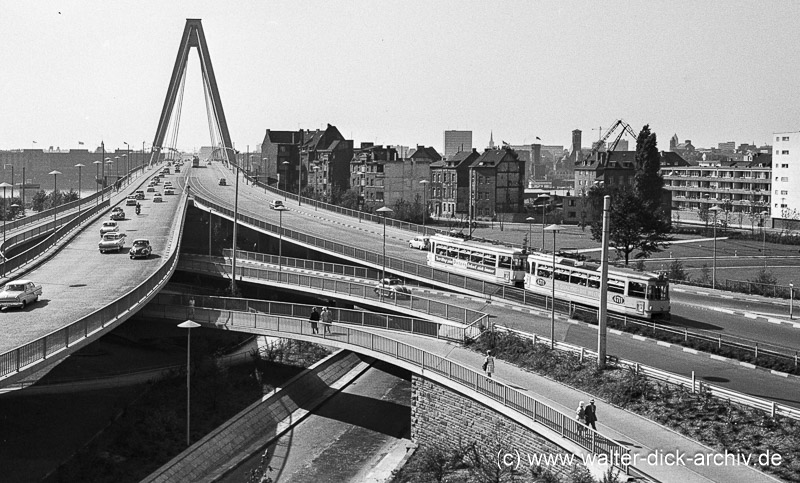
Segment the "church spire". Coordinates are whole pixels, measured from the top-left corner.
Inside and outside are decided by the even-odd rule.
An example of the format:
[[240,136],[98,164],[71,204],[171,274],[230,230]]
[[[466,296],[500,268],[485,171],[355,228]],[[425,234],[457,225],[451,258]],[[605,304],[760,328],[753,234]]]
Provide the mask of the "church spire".
[[495,146],[493,139],[493,133],[494,132],[490,131],[490,137],[489,148],[494,150]]

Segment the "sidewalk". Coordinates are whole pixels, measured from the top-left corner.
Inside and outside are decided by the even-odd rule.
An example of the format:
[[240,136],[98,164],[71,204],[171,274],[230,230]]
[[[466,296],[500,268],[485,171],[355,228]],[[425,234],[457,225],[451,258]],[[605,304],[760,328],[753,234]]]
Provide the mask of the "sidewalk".
[[[579,401],[596,400],[599,432],[631,448],[631,453],[639,456],[635,467],[655,479],[664,482],[698,483],[703,482],[778,482],[779,480],[751,467],[734,465],[730,462],[734,456],[728,456],[728,465],[724,465],[723,454],[657,423],[607,403],[596,397],[534,373],[529,372],[497,359],[495,378],[526,393],[567,414],[572,414]],[[405,342],[468,367],[480,368],[483,360],[483,355],[454,344],[396,332],[379,330],[383,334],[400,341]],[[647,463],[648,454],[652,461],[666,454],[674,454],[682,454],[685,464]],[[704,465],[694,464],[693,458],[698,458],[703,455]],[[715,454],[717,459],[718,464],[714,463]]]

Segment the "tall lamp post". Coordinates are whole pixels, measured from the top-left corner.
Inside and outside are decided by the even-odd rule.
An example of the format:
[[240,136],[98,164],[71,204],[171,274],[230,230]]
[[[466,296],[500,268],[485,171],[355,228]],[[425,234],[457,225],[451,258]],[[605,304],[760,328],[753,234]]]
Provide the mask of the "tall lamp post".
[[718,213],[721,209],[720,207],[715,205],[708,210],[714,213],[713,230],[713,249],[712,282],[712,289],[716,287],[716,252],[717,236],[716,232],[717,226],[717,217]]
[[[79,183],[78,196],[79,200],[82,198],[81,192],[82,176],[82,169],[85,165],[81,163],[79,163],[74,166],[77,167],[79,171]],[[81,209],[81,205],[79,201],[78,207],[78,213],[80,214]]]
[[111,157],[107,157],[104,159],[105,163],[101,168],[102,172],[102,188],[105,189],[107,181],[106,166],[107,164],[108,166],[108,171],[110,174],[110,167],[112,163]]
[[[421,180],[420,183],[423,187],[423,204],[422,223],[424,229],[428,212],[427,199],[427,186],[429,182],[428,180]],[[423,234],[426,232],[423,228]]]
[[318,176],[319,166],[315,164],[312,168],[314,173],[314,198],[315,204],[314,202],[315,211],[317,211],[318,198]]
[[[383,218],[383,245],[382,268],[382,275],[381,280],[385,279],[385,274],[386,242],[386,217],[391,213],[393,213],[393,210],[385,206],[384,206],[376,210]],[[383,292],[381,289],[381,301],[383,297]]]
[[132,159],[130,155],[130,147],[129,143],[125,142],[122,143],[126,145],[127,149],[127,154],[122,156],[126,158],[126,174],[128,177],[128,185],[130,182],[130,166],[132,163]]
[[545,227],[546,219],[545,221],[546,213],[546,207],[547,203],[546,202],[550,199],[550,195],[542,193],[536,198],[541,201],[542,207],[542,249],[544,249],[545,243]]
[[551,329],[550,333],[551,343],[551,349],[554,349],[555,335],[555,292],[556,270],[555,254],[556,252],[556,234],[563,229],[559,226],[554,224],[544,228],[545,231],[549,231],[553,233],[553,245],[552,260],[551,283],[552,287],[551,300]]
[[[11,184],[10,182],[11,188],[11,197],[13,200],[14,196],[14,183],[15,179],[14,174],[14,165],[12,164],[6,164],[5,166],[4,164],[4,169],[10,167],[11,169]],[[24,178],[23,180],[23,185],[24,183]]]
[[6,182],[0,183],[0,185],[3,189],[3,245],[6,241],[6,220],[8,216],[6,205],[6,188],[13,186]]
[[288,167],[290,163],[288,161],[284,161],[280,164],[283,166],[284,174],[284,201],[287,201],[287,197],[286,194],[288,190]]
[[[109,174],[108,176],[110,176],[111,170],[112,164],[113,166],[113,161],[109,158],[107,158],[106,164],[108,165],[108,169],[107,170]],[[111,196],[111,194],[109,197],[110,200]]]
[[765,243],[766,237],[765,216],[769,215],[769,211],[763,211],[760,213],[761,217],[762,241],[762,254],[764,261],[764,271],[767,267],[767,262],[766,241]]
[[187,320],[178,325],[178,328],[187,329],[187,366],[186,370],[187,380],[187,399],[186,428],[186,441],[187,447],[190,446],[190,379],[191,335],[191,329],[201,327],[201,325],[191,320]]
[[119,156],[115,156],[114,158],[115,160],[116,170],[115,168],[116,173],[115,177],[116,175],[117,180],[119,180],[119,161],[120,157]]
[[791,321],[793,318],[793,282],[789,282],[790,292],[790,306],[789,315]]
[[127,158],[127,154],[123,154],[121,157],[123,162],[123,168],[124,172],[123,172],[125,179],[126,177],[126,183],[124,184],[127,184],[127,177],[128,173],[127,164],[128,166]]
[[[529,245],[527,246],[532,248],[532,238],[531,240],[532,234],[532,223],[536,221],[535,218],[531,217],[527,217],[526,220],[529,224],[528,244]],[[542,246],[542,249],[544,249],[544,246]]]
[[268,158],[262,158],[262,162],[260,171],[264,173],[263,183],[264,185],[264,192],[266,195],[267,191],[267,184],[268,180],[267,173],[267,166]]
[[[47,174],[54,175],[54,189],[53,193],[54,193],[53,199],[54,205],[54,225],[57,218],[58,199],[57,182],[57,175],[63,174],[60,172],[55,170]],[[54,228],[55,230],[55,224]]]
[[279,272],[282,271],[282,214],[287,208],[284,206],[280,206],[275,208],[279,211]]
[[[96,165],[96,176],[95,180],[96,190],[96,195],[99,190],[99,182],[100,178],[99,171],[100,165],[102,165],[102,161],[98,160],[97,160],[92,163]],[[99,198],[96,198],[97,202],[98,204],[99,202]]]

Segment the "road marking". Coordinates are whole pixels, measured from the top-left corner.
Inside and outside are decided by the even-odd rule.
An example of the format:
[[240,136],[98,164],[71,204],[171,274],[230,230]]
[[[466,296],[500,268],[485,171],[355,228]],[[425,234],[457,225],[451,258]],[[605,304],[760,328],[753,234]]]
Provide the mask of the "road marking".
[[742,315],[746,318],[752,319],[756,319],[759,317],[755,314],[747,313],[745,313]]
[[740,365],[746,367],[753,369],[757,368],[756,367],[755,365],[750,363],[744,362],[739,362]]
[[617,335],[621,335],[624,333],[620,330],[614,329],[609,329],[610,332]]
[[657,344],[663,346],[667,347],[671,347],[672,345],[672,344],[665,342],[661,341],[657,341]]
[[630,336],[634,339],[641,341],[643,341],[647,340],[647,338],[642,336],[636,335],[634,335]]
[[787,373],[774,370],[770,370],[771,373],[775,375],[788,378],[789,374]]
[[723,361],[728,361],[729,359],[724,357],[712,354],[711,353],[710,358],[713,359]]

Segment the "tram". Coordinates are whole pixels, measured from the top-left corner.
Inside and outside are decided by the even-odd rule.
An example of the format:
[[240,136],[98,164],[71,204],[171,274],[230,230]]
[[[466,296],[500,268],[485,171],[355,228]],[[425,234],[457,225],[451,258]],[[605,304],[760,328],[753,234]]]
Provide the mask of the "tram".
[[427,265],[436,268],[495,283],[506,284],[522,287],[525,276],[525,253],[520,249],[479,243],[442,235],[432,235],[430,239],[430,245],[427,257]]
[[[578,303],[595,307],[599,307],[601,268],[599,264],[582,262],[569,258],[556,256],[554,268],[552,255],[534,252],[526,257],[524,283],[526,290],[546,296],[552,295],[554,282],[556,298],[569,300]],[[669,286],[668,280],[665,276],[624,268],[608,267],[608,287],[607,306],[609,311],[649,319],[659,318],[668,320],[670,311]]]

